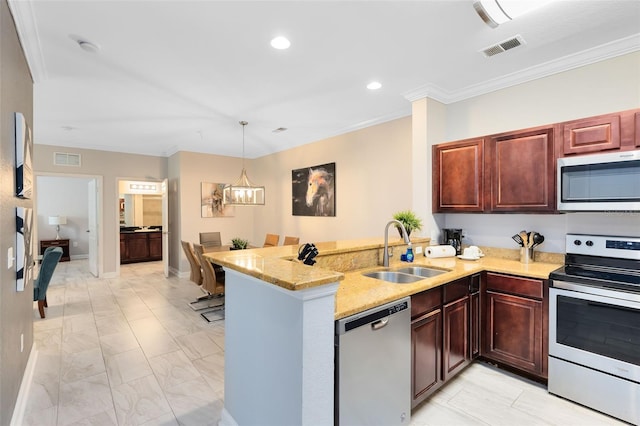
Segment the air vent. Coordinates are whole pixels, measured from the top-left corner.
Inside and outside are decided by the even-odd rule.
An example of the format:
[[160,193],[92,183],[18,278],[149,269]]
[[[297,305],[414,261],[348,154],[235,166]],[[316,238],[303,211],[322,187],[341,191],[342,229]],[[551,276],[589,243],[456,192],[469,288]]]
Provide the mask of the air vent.
[[81,154],[66,153],[60,152],[54,152],[54,165],[61,166],[65,166],[80,167],[81,163]]
[[481,50],[485,57],[490,57],[525,44],[524,39],[519,35],[516,36],[498,43]]

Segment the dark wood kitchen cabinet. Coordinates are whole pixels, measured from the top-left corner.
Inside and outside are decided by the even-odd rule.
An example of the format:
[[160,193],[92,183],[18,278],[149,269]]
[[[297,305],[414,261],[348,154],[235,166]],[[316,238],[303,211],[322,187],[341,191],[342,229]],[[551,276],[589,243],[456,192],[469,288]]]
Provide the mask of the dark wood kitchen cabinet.
[[566,122],[562,124],[563,139],[563,155],[594,153],[607,150],[616,150],[620,148],[621,144],[621,115],[618,113],[592,117]]
[[162,233],[158,231],[152,232],[120,232],[120,250],[121,264],[149,261],[162,260]]
[[556,208],[555,196],[556,190],[555,183],[556,157],[555,153],[556,127],[551,126],[501,134],[492,136],[488,140],[488,147],[486,155],[488,172],[491,176],[490,212],[553,212]]
[[437,288],[412,296],[411,302],[412,320],[411,324],[412,364],[412,408],[416,406],[442,385],[442,377],[441,373],[442,367],[442,288]]
[[[472,357],[472,331],[476,326],[479,331],[480,313],[471,310],[473,282],[479,282],[479,275],[459,279],[440,287],[417,294],[412,297],[412,407],[416,406],[471,363]],[[472,318],[472,312],[479,314],[475,322]]]
[[462,279],[445,286],[445,299],[443,309],[443,380],[446,381],[456,374],[469,364],[471,360],[469,346],[470,338],[469,328],[470,324],[469,319],[469,314],[468,279]]
[[485,180],[484,137],[435,145],[433,149],[433,212],[481,212],[485,210],[484,191]]
[[470,292],[469,297],[470,307],[469,305],[470,313],[470,355],[472,360],[476,358],[480,355],[481,347],[480,349],[481,335],[481,305],[480,288],[481,274],[476,274],[470,277]]
[[484,337],[482,354],[484,358],[521,371],[535,378],[545,380],[547,376],[548,336],[548,281],[486,272],[483,295],[485,301],[484,312]]

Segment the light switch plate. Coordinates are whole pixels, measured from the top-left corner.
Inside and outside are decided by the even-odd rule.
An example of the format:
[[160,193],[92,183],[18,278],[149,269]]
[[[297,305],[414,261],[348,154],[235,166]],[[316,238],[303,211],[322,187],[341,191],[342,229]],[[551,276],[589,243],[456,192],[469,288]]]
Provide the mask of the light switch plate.
[[14,266],[13,265],[15,259],[14,254],[13,256],[14,251],[13,247],[9,247],[7,253],[7,268],[10,269]]
[[421,254],[423,250],[422,246],[416,246],[415,249],[415,254]]

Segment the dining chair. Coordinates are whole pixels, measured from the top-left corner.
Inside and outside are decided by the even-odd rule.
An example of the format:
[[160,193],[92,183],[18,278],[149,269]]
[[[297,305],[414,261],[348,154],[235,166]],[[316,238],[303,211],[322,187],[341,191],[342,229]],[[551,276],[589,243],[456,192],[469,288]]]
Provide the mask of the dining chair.
[[63,253],[63,249],[60,247],[48,247],[44,252],[38,277],[34,281],[34,290],[33,301],[38,301],[38,308],[41,318],[45,318],[44,308],[49,306],[46,299],[46,293],[51,279],[55,269]]
[[299,243],[299,237],[297,237],[285,236],[284,239],[283,246],[292,245],[298,245]]
[[191,269],[190,280],[198,285],[201,285],[203,280],[202,276],[201,267],[199,261],[196,256],[190,243],[186,241],[181,240],[181,244],[184,251],[186,257],[189,262]]
[[[208,295],[207,300],[218,300],[223,302],[212,306],[210,305],[206,308],[213,308],[201,313],[202,317],[209,322],[224,319],[224,294],[225,288],[224,281],[221,282],[217,280],[215,266],[214,264],[204,257],[204,249],[202,245],[194,244],[194,251],[200,262],[204,275],[203,279],[202,290]],[[214,312],[215,316],[211,316]]]
[[277,246],[279,241],[280,236],[276,234],[266,234],[265,242],[264,243],[263,247],[270,247]]
[[203,232],[199,233],[200,242],[201,246],[202,244],[205,248],[212,247],[222,246],[220,232]]

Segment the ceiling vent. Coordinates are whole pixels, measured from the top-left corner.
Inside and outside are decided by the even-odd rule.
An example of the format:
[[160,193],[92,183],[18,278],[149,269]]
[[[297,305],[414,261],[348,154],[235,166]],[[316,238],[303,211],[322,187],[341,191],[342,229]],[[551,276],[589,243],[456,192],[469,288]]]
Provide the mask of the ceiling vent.
[[79,154],[58,152],[54,152],[54,165],[59,166],[66,166],[81,167],[81,155]]
[[516,35],[516,36],[493,45],[488,47],[481,50],[485,57],[490,57],[525,44],[524,40],[521,35]]

